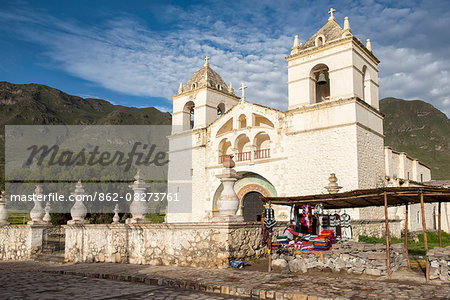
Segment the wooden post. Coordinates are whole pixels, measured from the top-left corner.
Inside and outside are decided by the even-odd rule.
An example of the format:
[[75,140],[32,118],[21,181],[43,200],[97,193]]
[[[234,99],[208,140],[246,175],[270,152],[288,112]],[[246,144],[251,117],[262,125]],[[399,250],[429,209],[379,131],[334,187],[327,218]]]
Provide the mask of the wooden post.
[[426,279],[428,282],[429,278],[429,270],[428,251],[428,242],[426,226],[425,214],[424,207],[423,191],[421,189],[420,191],[421,210],[422,220],[422,224],[424,236],[425,250],[426,270]]
[[384,198],[385,214],[386,240],[386,248],[387,264],[387,268],[388,278],[392,277],[391,276],[390,256],[390,252],[389,235],[388,213],[387,196],[387,194],[385,190],[384,194]]
[[405,240],[404,244],[406,257],[407,262],[409,269],[410,267],[410,263],[408,249],[408,223],[409,203],[406,203],[405,208]]
[[438,229],[439,243],[439,247],[442,247],[442,238],[441,221],[441,202],[438,202]]

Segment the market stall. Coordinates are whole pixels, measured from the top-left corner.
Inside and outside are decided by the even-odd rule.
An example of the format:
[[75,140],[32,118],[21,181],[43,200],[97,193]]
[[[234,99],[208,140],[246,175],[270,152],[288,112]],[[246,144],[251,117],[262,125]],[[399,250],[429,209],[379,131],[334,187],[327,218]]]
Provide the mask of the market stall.
[[[277,238],[278,243],[274,243],[274,251],[298,253],[309,251],[328,251],[336,239],[346,238],[351,232],[347,225],[348,217],[344,215],[332,216],[324,213],[325,210],[334,209],[357,208],[376,206],[384,206],[385,218],[387,276],[391,275],[391,266],[390,258],[388,207],[405,205],[406,216],[408,216],[408,206],[413,203],[420,203],[422,216],[422,226],[424,234],[426,258],[426,278],[429,279],[428,244],[426,229],[424,203],[438,203],[438,231],[440,244],[442,247],[441,214],[441,202],[450,202],[450,189],[431,187],[390,187],[384,188],[357,190],[339,193],[322,194],[291,197],[264,197],[262,201],[278,205],[286,205],[291,207],[291,211],[294,215],[294,223],[284,235]],[[408,232],[408,219],[405,223],[405,237]],[[407,256],[407,239],[405,239],[405,251]],[[291,240],[289,233],[295,236]]]

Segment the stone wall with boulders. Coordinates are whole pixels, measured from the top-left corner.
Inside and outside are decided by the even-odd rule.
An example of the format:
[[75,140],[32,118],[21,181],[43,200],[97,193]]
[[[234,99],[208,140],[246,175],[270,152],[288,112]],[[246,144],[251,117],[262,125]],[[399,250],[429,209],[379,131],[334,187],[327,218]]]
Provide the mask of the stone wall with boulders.
[[[352,220],[350,221],[352,228],[352,239],[357,241],[359,236],[361,235],[378,237],[379,238],[385,237],[385,220],[381,219],[375,220],[366,219],[362,220]],[[396,237],[400,238],[402,233],[402,224],[403,224],[402,220],[396,219],[389,219],[389,237]]]
[[26,260],[30,259],[32,255],[41,251],[43,242],[43,234],[46,227],[42,226],[19,225],[0,226],[0,260]]
[[429,251],[428,256],[429,261],[430,265],[430,279],[433,280],[439,279],[443,281],[450,281],[450,246],[444,247],[446,248],[436,247]]
[[[261,224],[254,222],[239,223],[177,223],[147,224],[87,225],[65,226],[66,231],[65,258],[66,262],[108,262],[159,265],[172,265],[214,268],[221,268],[226,267],[230,259],[246,260],[258,257],[266,253],[261,245]],[[279,234],[286,226],[281,224],[275,229],[275,234]]]
[[[311,269],[319,269],[323,270],[328,269],[334,272],[346,271],[347,273],[375,275],[378,276],[387,275],[387,267],[386,246],[382,244],[370,244],[350,241],[348,242],[334,244],[330,250],[323,252],[324,261],[321,260],[318,253],[305,252],[291,256],[273,254],[273,268],[279,268],[284,272],[299,272],[304,273]],[[407,266],[404,244],[395,244],[390,246],[390,253],[391,269],[393,273],[400,267]]]

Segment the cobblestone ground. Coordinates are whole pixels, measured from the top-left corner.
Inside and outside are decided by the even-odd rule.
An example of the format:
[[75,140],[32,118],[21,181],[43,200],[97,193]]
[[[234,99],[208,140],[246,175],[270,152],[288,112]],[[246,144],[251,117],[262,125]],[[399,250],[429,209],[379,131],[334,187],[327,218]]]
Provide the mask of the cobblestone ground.
[[[220,270],[193,268],[173,267],[99,263],[95,264],[78,264],[56,265],[33,262],[0,262],[0,274],[7,274],[13,270],[22,274],[29,272],[44,272],[43,276],[48,273],[61,274],[60,277],[69,276],[75,280],[72,274],[92,278],[85,278],[77,277],[85,283],[80,289],[91,289],[90,282],[95,287],[97,278],[112,279],[106,286],[116,287],[120,291],[119,284],[128,284],[120,281],[126,281],[143,282],[151,285],[136,285],[143,289],[149,288],[148,292],[153,292],[152,288],[161,288],[156,286],[167,286],[187,289],[211,292],[224,295],[269,299],[397,299],[450,299],[450,285],[445,283],[431,284],[397,280],[389,280],[377,277],[341,278],[335,274],[331,276],[326,274],[312,276],[308,275],[283,274],[229,269]],[[1,275],[0,280],[0,287],[4,282],[5,276],[10,277],[5,281],[9,284],[12,280],[18,286],[25,287],[33,282],[37,275],[29,279],[26,283],[20,282],[10,275]],[[146,297],[144,289],[141,294],[135,297]],[[220,295],[209,294],[207,299],[215,299],[212,297]],[[140,292],[131,287],[128,291]],[[189,299],[197,299],[196,295]],[[111,296],[115,296],[113,292]]]
[[183,299],[187,300],[196,299],[242,299],[223,295],[219,295],[170,287],[154,286],[140,283],[122,282],[68,275],[48,274],[36,272],[22,272],[2,269],[0,272],[0,299],[10,300],[17,299],[137,299]]

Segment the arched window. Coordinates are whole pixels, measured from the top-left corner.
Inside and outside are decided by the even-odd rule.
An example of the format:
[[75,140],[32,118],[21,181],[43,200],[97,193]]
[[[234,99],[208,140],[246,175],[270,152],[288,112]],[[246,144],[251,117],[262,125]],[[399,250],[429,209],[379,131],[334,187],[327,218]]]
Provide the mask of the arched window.
[[238,121],[239,119],[239,127],[240,129],[248,127],[247,126],[247,120],[245,115],[243,113],[241,116],[240,114]]
[[191,107],[190,112],[190,128],[191,130],[194,126],[194,107]]
[[224,114],[225,110],[225,105],[224,103],[220,103],[217,107],[217,118],[218,118]]
[[197,83],[193,83],[191,86],[191,90],[198,88],[197,87]]
[[329,100],[330,96],[330,85],[329,70],[327,66],[323,64],[319,64],[314,67],[311,72],[313,95],[312,103],[318,103]]
[[254,140],[254,144],[256,148],[254,155],[255,160],[256,159],[269,158],[270,156],[270,139],[269,135],[265,132],[260,132],[255,136]]
[[321,46],[324,44],[325,44],[325,37],[322,35],[320,35],[316,37],[315,41],[315,45],[316,47]]
[[195,117],[194,119],[195,111],[195,105],[193,101],[190,101],[186,103],[183,110],[183,121],[184,129],[191,129],[194,127],[194,123]]
[[238,151],[236,159],[237,162],[242,161],[250,160],[251,150],[251,145],[250,140],[244,133],[237,138],[235,143],[235,147]]

